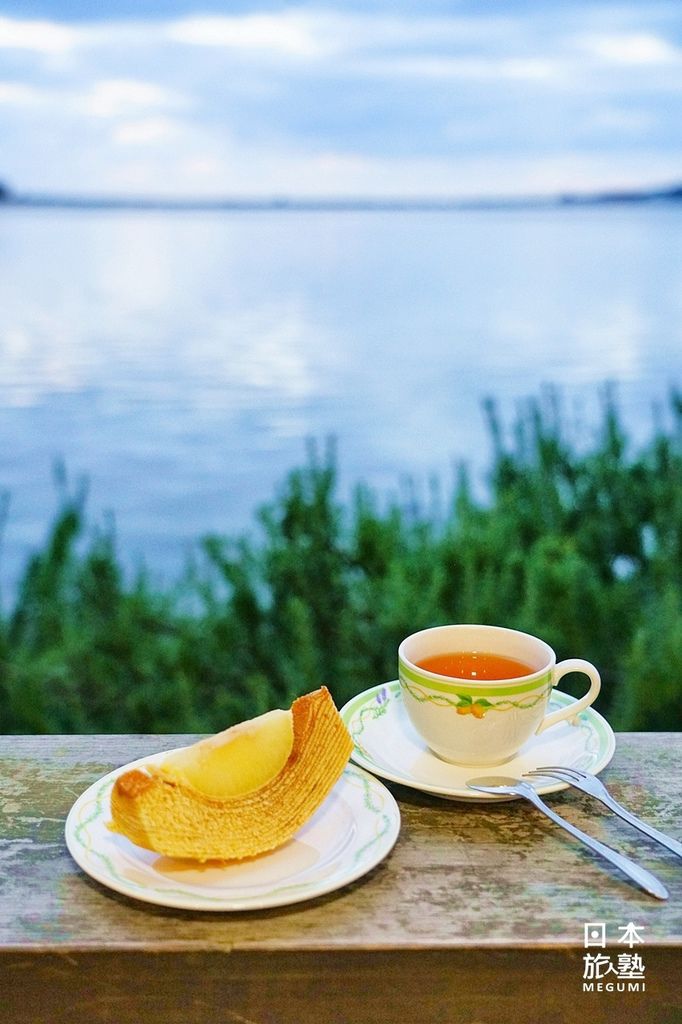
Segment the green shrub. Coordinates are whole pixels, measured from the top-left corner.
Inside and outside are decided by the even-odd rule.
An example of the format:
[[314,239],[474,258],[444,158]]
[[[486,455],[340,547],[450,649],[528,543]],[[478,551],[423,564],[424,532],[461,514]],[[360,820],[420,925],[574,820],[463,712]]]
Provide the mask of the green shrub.
[[112,529],[88,537],[82,488],[70,496],[62,476],[62,506],[45,544],[29,561],[12,608],[0,620],[0,729],[5,732],[159,732],[213,731],[276,706],[287,706],[295,696],[326,682],[339,704],[372,684],[395,678],[397,643],[411,631],[444,622],[490,622],[523,629],[544,637],[561,657],[580,656],[595,662],[603,674],[603,689],[597,705],[620,729],[682,729],[682,403],[678,395],[671,398],[672,429],[658,428],[649,444],[632,454],[612,401],[607,400],[599,437],[587,446],[568,441],[557,398],[551,394],[519,414],[508,446],[493,403],[486,406],[494,448],[487,501],[473,499],[465,466],[450,497],[425,509],[413,497],[386,503],[364,486],[345,507],[337,497],[335,451],[310,448],[307,463],[289,474],[276,497],[258,512],[256,538],[205,537],[181,581],[161,592],[143,572],[129,580],[122,569]]

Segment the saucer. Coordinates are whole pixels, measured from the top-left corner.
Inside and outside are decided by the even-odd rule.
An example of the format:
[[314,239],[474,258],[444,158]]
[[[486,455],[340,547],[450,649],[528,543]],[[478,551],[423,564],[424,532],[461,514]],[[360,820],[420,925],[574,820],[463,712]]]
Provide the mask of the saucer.
[[363,876],[391,851],[400,829],[400,814],[395,800],[383,784],[363,770],[349,764],[336,785],[314,815],[292,839],[274,851],[240,861],[202,863],[163,856],[137,846],[106,828],[111,818],[110,795],[115,777],[132,767],[149,764],[168,755],[162,752],[118,768],[88,788],[75,802],[65,824],[66,845],[77,864],[95,880],[113,890],[142,901],[168,907],[204,911],[235,911],[260,909],[288,905],[329,893]]
[[[473,793],[466,785],[468,778],[494,773],[500,766],[468,766],[460,766],[443,761],[431,752],[414,728],[405,709],[399,682],[393,681],[372,688],[351,699],[340,712],[355,744],[351,758],[356,764],[389,781],[454,800],[481,802],[519,799],[514,797]],[[615,736],[610,726],[598,712],[590,707],[577,715],[577,721],[564,721],[527,741],[516,756],[504,764],[504,774],[518,778],[533,768],[554,765],[579,768],[596,775],[610,762],[615,750]],[[574,698],[558,690],[553,690],[548,708],[556,710],[577,702]],[[545,783],[532,782],[539,794],[548,794],[568,788],[568,783],[554,781]]]

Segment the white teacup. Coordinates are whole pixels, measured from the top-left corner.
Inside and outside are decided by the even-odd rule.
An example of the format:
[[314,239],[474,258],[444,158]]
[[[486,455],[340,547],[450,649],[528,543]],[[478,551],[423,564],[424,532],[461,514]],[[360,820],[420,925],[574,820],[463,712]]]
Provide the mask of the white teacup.
[[[574,716],[594,702],[601,688],[600,675],[593,665],[583,659],[569,659],[557,664],[554,651],[542,640],[519,631],[490,625],[446,625],[420,631],[406,638],[398,648],[399,677],[405,708],[415,728],[433,752],[446,761],[471,766],[500,764],[513,758],[530,737]],[[521,665],[508,667],[512,675],[501,678],[478,678],[446,674],[421,667],[420,663],[436,656],[454,652],[476,653],[484,672],[486,654],[512,660]],[[589,677],[590,686],[586,696],[557,711],[547,713],[550,694],[561,678],[569,672],[581,672]]]

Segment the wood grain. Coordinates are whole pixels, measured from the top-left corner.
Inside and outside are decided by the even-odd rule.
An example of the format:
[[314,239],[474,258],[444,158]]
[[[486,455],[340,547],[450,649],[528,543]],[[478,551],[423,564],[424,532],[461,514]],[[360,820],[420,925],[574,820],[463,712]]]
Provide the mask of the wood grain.
[[[642,836],[586,796],[573,791],[551,796],[551,803],[570,821],[649,867],[669,887],[671,898],[665,905],[648,897],[525,804],[474,805],[442,800],[395,786],[403,821],[401,835],[391,855],[369,875],[337,893],[288,908],[235,914],[195,913],[154,907],[117,895],[82,874],[68,854],[63,839],[64,818],[76,797],[102,774],[136,758],[191,741],[187,736],[0,737],[0,997],[3,1021],[59,1024],[63,1020],[172,1022],[176,1021],[343,1022],[437,1021],[491,1024],[554,1021],[566,1024],[629,1019],[674,1024],[682,1019],[677,979],[682,966],[682,861]],[[617,798],[657,827],[682,837],[682,737],[676,734],[620,734],[615,758],[603,777]],[[648,989],[643,993],[582,993],[583,926],[586,921],[604,921],[614,947],[620,926],[634,921],[643,936]]]

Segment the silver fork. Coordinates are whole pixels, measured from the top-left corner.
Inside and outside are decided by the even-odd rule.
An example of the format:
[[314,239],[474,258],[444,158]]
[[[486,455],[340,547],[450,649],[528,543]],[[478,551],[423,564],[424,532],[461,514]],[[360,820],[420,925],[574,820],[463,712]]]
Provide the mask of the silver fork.
[[650,872],[628,858],[585,833],[560,816],[541,799],[532,784],[524,780],[507,777],[492,776],[471,779],[467,781],[467,786],[473,790],[489,793],[495,795],[517,795],[529,800],[534,806],[553,821],[587,846],[594,852],[598,853],[617,867],[650,895],[662,900],[668,899],[669,893],[659,880]]
[[524,773],[524,776],[535,779],[540,776],[555,778],[568,783],[578,789],[596,798],[624,820],[677,855],[682,857],[682,843],[652,827],[630,812],[614,799],[600,780],[593,775],[576,768],[561,766],[544,766]]

